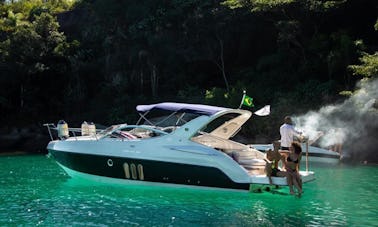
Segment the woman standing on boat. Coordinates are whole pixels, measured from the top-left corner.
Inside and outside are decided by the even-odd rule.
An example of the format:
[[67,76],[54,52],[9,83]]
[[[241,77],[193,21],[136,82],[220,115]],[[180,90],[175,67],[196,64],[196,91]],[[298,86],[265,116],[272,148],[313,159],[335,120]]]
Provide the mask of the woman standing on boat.
[[286,175],[290,189],[290,193],[294,195],[293,185],[295,186],[300,196],[301,193],[302,195],[302,182],[299,173],[299,164],[301,160],[302,150],[301,145],[297,142],[292,142],[290,147],[289,148],[290,152],[288,156],[283,161],[286,171]]

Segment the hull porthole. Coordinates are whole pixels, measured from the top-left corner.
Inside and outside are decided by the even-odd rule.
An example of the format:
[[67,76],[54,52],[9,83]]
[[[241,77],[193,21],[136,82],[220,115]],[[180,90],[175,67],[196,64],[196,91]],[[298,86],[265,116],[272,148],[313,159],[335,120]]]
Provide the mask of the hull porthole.
[[125,178],[130,179],[130,172],[128,163],[124,163],[123,166],[125,174]]
[[131,168],[131,173],[132,179],[136,180],[137,178],[137,171],[136,166],[133,162],[130,166]]
[[110,167],[114,166],[113,165],[113,163],[112,159],[108,159],[107,161],[107,165]]
[[142,180],[144,180],[144,175],[143,166],[140,164],[139,163],[137,167],[138,169],[139,179]]

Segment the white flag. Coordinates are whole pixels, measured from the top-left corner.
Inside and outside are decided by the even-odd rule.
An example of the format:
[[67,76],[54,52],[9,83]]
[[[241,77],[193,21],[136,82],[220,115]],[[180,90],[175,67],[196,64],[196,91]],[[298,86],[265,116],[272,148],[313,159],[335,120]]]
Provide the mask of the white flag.
[[270,114],[270,105],[268,105],[264,106],[264,107],[260,109],[253,113],[259,116],[266,116]]

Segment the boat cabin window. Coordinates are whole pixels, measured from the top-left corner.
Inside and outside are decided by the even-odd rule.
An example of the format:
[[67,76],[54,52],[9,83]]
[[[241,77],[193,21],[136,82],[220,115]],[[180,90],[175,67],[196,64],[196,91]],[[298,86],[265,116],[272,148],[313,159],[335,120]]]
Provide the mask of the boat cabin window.
[[221,126],[222,125],[226,122],[231,120],[239,116],[241,114],[235,113],[230,113],[221,116],[215,119],[206,125],[206,127],[202,129],[203,132],[210,133]]

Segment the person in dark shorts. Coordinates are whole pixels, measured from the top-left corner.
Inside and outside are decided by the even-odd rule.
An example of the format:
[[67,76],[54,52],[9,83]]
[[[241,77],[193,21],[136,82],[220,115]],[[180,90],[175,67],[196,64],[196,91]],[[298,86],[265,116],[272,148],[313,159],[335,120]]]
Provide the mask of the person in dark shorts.
[[270,149],[269,148],[266,152],[266,170],[265,168],[266,173],[269,178],[269,183],[272,184],[272,180],[271,178],[272,176],[276,177],[280,176],[279,172],[281,172],[281,171],[278,166],[279,161],[283,158],[282,157],[278,150],[279,150],[279,143],[278,141],[274,141],[273,144],[274,150]]
[[296,130],[293,124],[293,122],[290,116],[286,116],[284,119],[284,125],[283,123],[280,127],[280,131],[281,139],[280,138],[281,146],[281,150],[289,151],[289,147],[290,147],[292,142],[294,141],[294,137],[300,137],[302,133],[301,131]]

